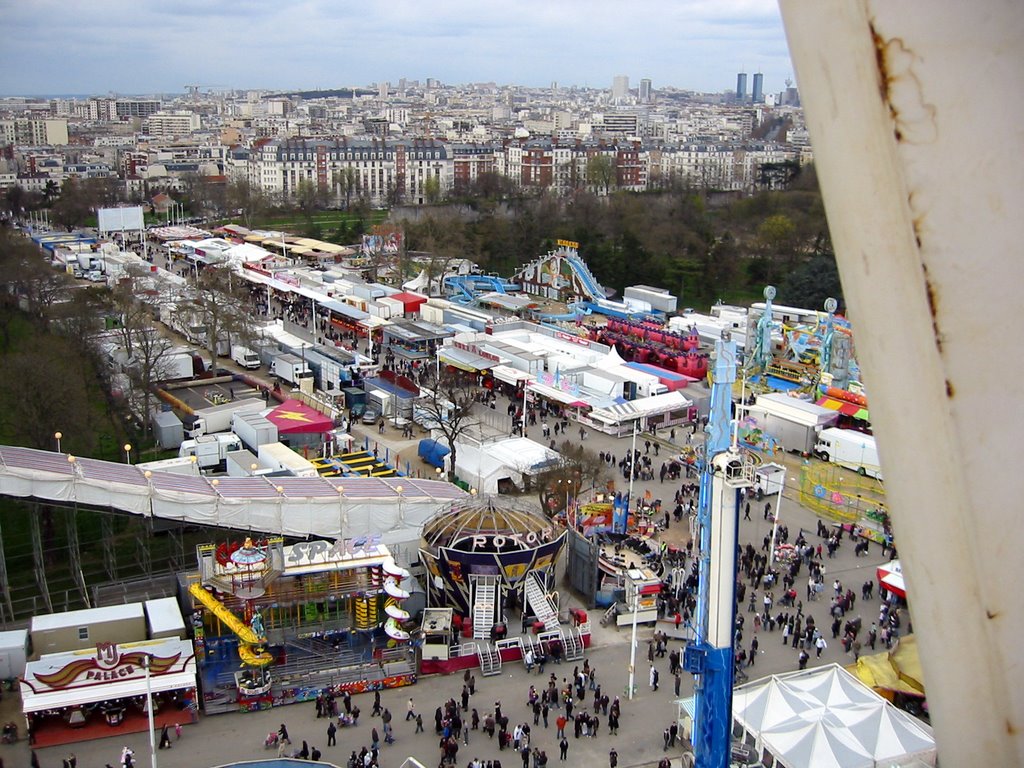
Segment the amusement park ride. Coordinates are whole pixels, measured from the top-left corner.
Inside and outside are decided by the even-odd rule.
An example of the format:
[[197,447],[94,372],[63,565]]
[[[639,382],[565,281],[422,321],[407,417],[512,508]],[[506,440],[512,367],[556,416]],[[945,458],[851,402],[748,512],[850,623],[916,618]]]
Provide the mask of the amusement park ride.
[[753,484],[753,464],[737,447],[731,419],[731,394],[736,375],[736,344],[725,334],[717,341],[705,454],[701,473],[697,525],[699,548],[695,641],[684,650],[684,668],[695,676],[695,714],[692,740],[697,768],[718,768],[729,764],[732,723],[732,690],[734,666],[735,582],[739,502],[739,490]]

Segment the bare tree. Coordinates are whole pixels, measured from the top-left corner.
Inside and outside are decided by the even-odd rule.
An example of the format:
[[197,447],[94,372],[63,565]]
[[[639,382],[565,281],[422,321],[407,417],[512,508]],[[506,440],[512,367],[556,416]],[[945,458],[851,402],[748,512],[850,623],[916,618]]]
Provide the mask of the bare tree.
[[555,515],[567,510],[570,500],[580,498],[594,489],[603,488],[609,477],[607,465],[601,461],[600,457],[579,443],[574,443],[567,440],[563,442],[559,448],[559,459],[542,470],[531,475],[524,473],[524,478],[528,480],[528,486],[524,488],[524,492],[535,492],[542,508],[546,514]]
[[471,377],[443,370],[439,379],[430,390],[420,390],[423,396],[416,405],[424,417],[424,421],[441,434],[450,449],[449,480],[453,482],[457,455],[457,441],[468,430],[477,426],[477,419],[473,415],[474,405],[479,388]]
[[[42,251],[20,236],[4,234],[0,240],[0,302],[22,309],[33,321],[45,326],[48,322],[51,310],[60,299],[65,298],[71,281],[67,274],[53,270]],[[9,330],[6,321],[0,331],[5,349],[9,344]],[[6,319],[10,319],[14,314],[7,313]]]
[[125,368],[134,393],[142,402],[141,420],[144,431],[148,431],[152,397],[156,384],[169,376],[174,343],[161,333],[156,323],[155,312],[157,305],[147,300],[148,295],[157,289],[148,283],[148,274],[131,270],[111,292],[111,302],[119,320],[119,326],[116,331],[127,356]]
[[197,279],[188,287],[184,306],[192,309],[205,329],[206,348],[210,355],[211,369],[216,368],[218,346],[224,343],[229,347],[232,339],[248,339],[254,337],[248,296],[243,279],[234,275],[229,266],[207,266],[199,274]]

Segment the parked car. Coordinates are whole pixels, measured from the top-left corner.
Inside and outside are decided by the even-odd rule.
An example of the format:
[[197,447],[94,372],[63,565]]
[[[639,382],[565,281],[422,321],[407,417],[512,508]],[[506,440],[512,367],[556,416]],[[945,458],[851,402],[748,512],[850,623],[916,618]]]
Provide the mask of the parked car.
[[367,424],[375,424],[380,417],[380,413],[374,407],[367,407],[363,412],[361,418],[362,423]]

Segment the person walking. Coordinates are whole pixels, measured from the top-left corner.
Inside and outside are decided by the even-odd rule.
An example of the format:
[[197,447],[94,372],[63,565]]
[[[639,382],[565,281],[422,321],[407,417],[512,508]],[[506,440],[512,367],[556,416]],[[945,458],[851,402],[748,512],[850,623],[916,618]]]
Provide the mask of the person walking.
[[560,761],[567,761],[567,754],[569,746],[568,740],[563,736],[559,742],[560,754]]
[[336,746],[336,737],[337,727],[332,720],[327,727],[327,747]]
[[409,697],[407,704],[407,712],[406,721],[416,718],[414,703],[412,697]]
[[609,768],[617,768],[618,758],[617,752],[613,746],[609,753]]

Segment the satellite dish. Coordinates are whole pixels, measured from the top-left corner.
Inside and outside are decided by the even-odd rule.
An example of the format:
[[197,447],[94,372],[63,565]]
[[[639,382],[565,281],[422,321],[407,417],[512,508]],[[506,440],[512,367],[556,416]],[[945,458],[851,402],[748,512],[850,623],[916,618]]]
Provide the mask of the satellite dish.
[[824,303],[825,310],[829,313],[834,313],[838,306],[837,300],[833,297],[827,297]]
[[776,287],[769,285],[765,287],[763,294],[765,299],[769,301],[773,300],[776,296]]

